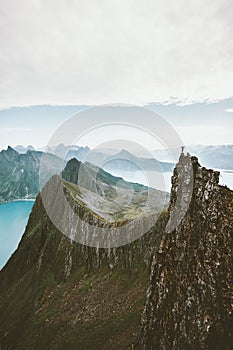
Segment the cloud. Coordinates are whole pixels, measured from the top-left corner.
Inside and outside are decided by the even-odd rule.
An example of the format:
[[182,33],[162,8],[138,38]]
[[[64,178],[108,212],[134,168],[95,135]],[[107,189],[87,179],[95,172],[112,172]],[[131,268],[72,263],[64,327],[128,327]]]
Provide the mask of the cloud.
[[176,100],[180,103],[207,99],[218,100],[232,95],[233,65],[232,19],[233,3],[226,0],[198,0],[190,2],[188,6],[185,0],[170,1],[166,0],[148,0],[144,2],[137,0],[91,0],[71,0],[67,2],[60,0],[20,0],[8,0],[1,3],[0,20],[0,38],[1,46],[0,69],[1,78],[0,91],[0,108],[15,106],[46,104],[98,104],[115,102],[146,103],[153,101],[172,101]]
[[0,132],[29,132],[33,130],[30,128],[22,128],[18,127],[20,128],[14,127],[16,128],[12,127],[2,127],[4,128],[0,128]]
[[176,127],[176,130],[183,141],[186,145],[192,144],[213,145],[232,144],[232,128],[227,128],[227,127],[223,125],[222,127],[218,126],[213,126],[209,125],[208,127],[203,127],[201,124],[200,126],[180,127]]
[[229,109],[225,109],[224,111],[229,113],[233,113],[233,108],[227,108]]

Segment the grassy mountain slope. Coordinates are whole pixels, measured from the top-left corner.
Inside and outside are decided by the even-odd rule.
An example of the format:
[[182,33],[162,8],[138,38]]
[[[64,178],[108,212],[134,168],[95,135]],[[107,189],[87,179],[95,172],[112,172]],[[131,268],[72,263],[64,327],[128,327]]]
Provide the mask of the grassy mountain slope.
[[119,177],[112,176],[112,175],[90,163],[83,164],[76,159],[72,159],[67,164],[62,173],[62,178],[71,183],[78,184],[78,190],[70,184],[66,183],[66,187],[69,186],[70,191],[76,192],[74,197],[93,209],[92,210],[109,221],[121,221],[133,219],[137,217],[158,213],[162,208],[168,204],[168,194],[164,192],[149,188],[140,184],[128,182]]
[[[17,250],[0,273],[0,342],[3,349],[39,349],[80,349],[84,350],[99,349],[130,349],[138,326],[149,280],[149,267],[151,260],[151,255],[159,238],[159,234],[166,223],[166,213],[161,217],[156,226],[149,233],[139,240],[126,246],[115,249],[99,249],[87,247],[72,241],[58,231],[51,222],[44,208],[39,194],[34,206],[24,235]],[[75,202],[74,193],[75,184],[64,182],[64,191],[70,191],[70,200]],[[76,204],[80,213],[86,214],[86,209],[79,200]],[[91,215],[91,211],[88,217],[92,222]]]

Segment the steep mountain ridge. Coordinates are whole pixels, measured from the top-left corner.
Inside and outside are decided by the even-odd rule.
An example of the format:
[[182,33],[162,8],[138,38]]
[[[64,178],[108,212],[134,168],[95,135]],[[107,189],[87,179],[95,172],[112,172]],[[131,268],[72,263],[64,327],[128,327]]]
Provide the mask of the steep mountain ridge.
[[[183,349],[230,350],[232,342],[231,312],[232,294],[232,260],[233,192],[218,184],[219,173],[201,167],[196,157],[182,155],[174,171],[169,210],[162,213],[156,224],[141,238],[122,247],[106,249],[87,247],[60,233],[51,222],[44,208],[41,195],[38,195],[25,232],[17,250],[0,273],[0,342],[2,350],[17,349],[95,350],[120,349],[124,350],[134,348],[138,350],[179,350]],[[118,225],[120,223],[110,223],[85,206],[79,198],[81,189],[69,182],[62,182],[66,199],[80,218],[89,223],[104,227]],[[45,192],[51,200],[51,206],[57,211],[53,195],[45,186]],[[50,189],[55,194],[57,177],[52,177]],[[58,207],[59,216],[63,209]],[[71,218],[67,217],[66,227]]]
[[[143,304],[145,300],[145,293],[149,275],[149,266],[151,262],[151,255],[158,239],[159,233],[167,220],[165,212],[157,222],[157,226],[140,239],[126,246],[113,249],[101,249],[88,247],[71,240],[56,229],[48,217],[39,194],[34,206],[24,235],[17,250],[0,273],[0,337],[2,349],[92,349],[125,349],[130,348],[136,330],[138,326]],[[74,210],[84,220],[103,226],[110,224],[96,215],[74,199],[68,183],[64,183],[67,200],[71,201]]]
[[[72,219],[59,204],[58,187],[62,185],[62,192],[76,215],[80,218],[81,226],[77,231],[67,232],[67,237],[59,232],[52,223],[44,208],[41,194],[38,195],[25,232],[17,250],[0,273],[0,336],[2,348],[27,349],[107,349],[111,346],[116,349],[132,346],[135,331],[138,327],[148,281],[152,250],[166,219],[166,212],[162,215],[157,224],[147,235],[133,243],[114,249],[91,248],[76,242],[77,235],[90,236],[95,232],[95,226],[109,229],[118,227],[131,219],[131,208],[133,204],[134,214],[142,218],[141,229],[145,215],[147,221],[147,215],[161,211],[162,207],[157,196],[160,192],[138,184],[131,184],[106,172],[91,164],[84,164],[73,158],[67,164],[62,174],[63,180],[57,175],[53,176],[41,191],[45,200],[45,196],[60,219],[64,213],[64,227],[68,228]],[[113,217],[113,222],[99,213],[100,209],[84,199],[90,199],[91,192],[94,200],[105,200],[106,212],[111,214],[111,199],[118,204],[121,216]],[[150,213],[142,210],[142,200],[146,200],[148,190],[152,192],[158,207],[152,207]],[[122,196],[133,190],[130,207],[123,206]],[[117,199],[109,197],[109,191],[116,191]],[[108,190],[108,199],[103,194],[104,190]],[[137,213],[137,206],[141,210]]]
[[[202,168],[198,162],[197,158],[182,155],[175,169],[172,181],[172,189],[169,210],[169,221],[161,241],[159,251],[154,255],[150,279],[150,286],[147,293],[147,299],[141,322],[141,331],[134,349],[159,349],[163,350],[198,349],[223,350],[232,348],[233,341],[232,326],[232,298],[233,294],[232,285],[233,273],[232,269],[233,207],[233,192],[227,188],[219,186],[219,172]],[[194,179],[194,184],[191,195],[191,200],[188,211],[179,223],[179,213],[184,202],[184,197],[188,191],[182,192],[190,176],[190,161]],[[178,168],[183,168],[182,179]],[[179,200],[179,190],[182,194]]]
[[75,192],[75,199],[78,199],[83,203],[92,208],[95,213],[109,221],[113,221],[114,222],[134,219],[136,217],[153,215],[159,212],[168,205],[169,194],[137,183],[126,182],[123,178],[114,176],[100,168],[88,162],[83,163],[74,158],[69,161],[66,166],[61,175],[65,181],[78,185],[78,189],[73,186],[66,184],[71,192]]
[[[95,165],[89,162],[83,163],[75,158],[69,160],[65,168],[62,173],[62,178],[67,181],[77,184],[85,188],[91,188],[93,183],[99,181],[104,184],[110,186],[114,186],[118,185],[122,188],[131,189],[133,185],[134,190],[145,190],[149,188],[141,184],[136,183],[132,183],[125,181],[122,177],[118,177],[114,176]],[[98,188],[97,184],[96,185]]]

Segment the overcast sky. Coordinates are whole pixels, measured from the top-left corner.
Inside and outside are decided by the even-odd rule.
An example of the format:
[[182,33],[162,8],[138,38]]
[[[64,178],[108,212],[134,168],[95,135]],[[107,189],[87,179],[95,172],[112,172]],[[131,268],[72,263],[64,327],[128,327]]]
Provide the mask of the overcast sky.
[[[80,106],[119,102],[146,105],[162,114],[176,129],[185,143],[221,144],[232,143],[233,95],[233,23],[232,19],[233,3],[229,0],[175,0],[117,0],[71,0],[67,1],[57,0],[2,0],[0,7],[0,147],[5,147],[9,144],[33,144],[37,146],[46,144],[54,131],[67,117],[80,110]],[[34,107],[45,104],[49,106]],[[193,103],[188,106],[182,106],[188,103]],[[13,108],[17,106],[24,108]]]
[[[233,134],[233,99],[227,99],[214,103],[196,103],[184,106],[175,104],[175,103],[167,105],[156,103],[146,106],[153,110],[163,117],[176,131],[182,140],[184,144],[203,144],[208,145],[233,144],[232,136]],[[5,148],[9,145],[14,146],[19,144],[26,145],[31,144],[37,147],[47,145],[50,139],[59,126],[63,124],[68,119],[80,111],[85,110],[86,106],[33,106],[31,107],[19,107],[0,110],[0,149]],[[97,128],[78,141],[79,145],[95,147],[99,144],[115,138],[122,138],[140,143],[148,149],[152,150],[156,148],[161,148],[161,145],[156,145],[155,142],[146,135],[140,134],[135,130],[127,130],[124,125],[122,129],[116,128],[101,129]],[[127,122],[127,114],[125,119]]]
[[73,104],[77,105],[119,102],[142,104],[154,101],[164,101],[174,97],[180,100],[201,100],[206,98],[213,100],[233,96],[232,82],[233,78],[233,42],[232,38],[233,26],[232,16],[233,10],[233,2],[229,0],[175,0],[117,0],[68,0],[2,0],[0,7],[0,41],[1,45],[0,68],[1,83],[0,88],[0,108],[15,106],[46,104]]

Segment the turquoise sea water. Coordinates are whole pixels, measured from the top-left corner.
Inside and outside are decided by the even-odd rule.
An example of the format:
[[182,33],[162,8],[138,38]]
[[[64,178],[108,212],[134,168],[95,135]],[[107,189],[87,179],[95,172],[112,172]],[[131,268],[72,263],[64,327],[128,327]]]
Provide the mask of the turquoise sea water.
[[0,204],[0,269],[3,267],[12,254],[16,249],[24,231],[34,202],[32,201],[25,201],[17,201],[4,204]]

